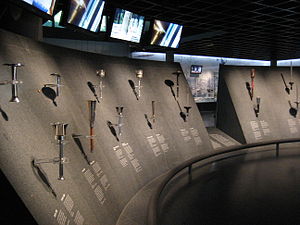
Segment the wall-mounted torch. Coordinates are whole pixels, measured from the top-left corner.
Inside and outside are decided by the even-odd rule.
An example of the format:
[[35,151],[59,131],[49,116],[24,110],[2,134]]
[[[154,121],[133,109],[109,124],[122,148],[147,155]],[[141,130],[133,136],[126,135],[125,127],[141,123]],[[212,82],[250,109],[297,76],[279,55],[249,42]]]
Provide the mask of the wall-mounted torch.
[[290,83],[289,81],[290,86],[290,90],[294,89],[293,88],[293,83],[294,85],[293,78],[293,69],[292,60],[290,63]]
[[89,100],[88,103],[89,113],[90,129],[90,137],[89,135],[90,141],[90,151],[93,152],[94,148],[94,136],[95,138],[94,131],[95,117],[96,105],[96,101],[94,100]]
[[256,75],[256,73],[255,69],[251,69],[251,97],[250,95],[252,101],[254,94],[254,79]]
[[257,118],[260,112],[260,105],[261,99],[258,95],[258,97],[256,97],[256,105],[254,109],[256,116]]
[[[56,81],[53,85],[53,83],[48,84],[44,84],[44,87],[42,89],[38,90],[39,94],[41,91],[47,98],[51,99],[54,105],[57,106],[57,104],[55,100],[60,94],[61,90],[61,86],[64,86],[61,83],[61,75],[60,75],[57,73],[50,74],[50,75],[55,77]],[[55,90],[51,88],[54,87],[55,87]]]
[[96,74],[99,78],[99,87],[100,97],[102,100],[103,96],[103,89],[105,86],[103,84],[103,78],[104,78],[106,74],[104,69],[99,69],[101,70],[96,71]]
[[141,88],[142,88],[141,84],[141,80],[143,77],[143,70],[142,69],[138,69],[137,71],[136,69],[136,76],[138,79],[138,86],[135,87],[138,88],[138,97],[142,96],[141,95]]
[[1,85],[11,84],[12,92],[12,97],[10,101],[10,102],[14,102],[19,103],[20,101],[19,97],[18,96],[18,88],[19,84],[22,84],[22,81],[18,80],[17,72],[17,68],[22,66],[24,65],[20,63],[16,63],[14,64],[3,64],[3,65],[11,67],[12,75],[12,80],[10,81],[6,81],[0,82],[0,86]]
[[[56,80],[56,81],[53,85],[52,83],[48,84],[44,84],[44,87],[52,87],[50,88],[54,87],[56,88],[55,91],[56,96],[59,96],[61,91],[61,86],[64,86],[61,83],[61,75],[57,73],[51,73],[50,76],[54,76]],[[39,93],[42,90],[38,90]]]
[[60,75],[57,73],[53,73],[49,75],[56,77],[54,78],[56,78],[56,84],[49,84],[52,85],[54,87],[56,87],[56,95],[59,96],[60,94],[60,87],[62,86],[61,83],[61,75]]
[[177,100],[179,97],[179,77],[182,73],[183,74],[180,70],[177,71],[172,73],[175,75],[176,75],[176,88],[177,92],[176,90],[177,94],[176,92],[177,96]]
[[186,111],[186,120],[189,116],[189,112],[192,107],[190,106],[184,106],[184,107]]
[[58,179],[60,180],[64,180],[64,171],[63,164],[68,162],[68,159],[64,157],[64,148],[66,132],[66,127],[67,129],[68,124],[58,122],[56,123],[50,124],[53,126],[55,134],[55,140],[56,140],[59,147],[59,157],[57,157],[49,159],[35,159],[32,163],[36,166],[40,164],[48,163],[52,163],[54,164],[58,163],[59,165],[59,174]]
[[116,107],[116,110],[118,114],[118,121],[116,125],[118,129],[118,136],[122,135],[122,131],[121,127],[123,126],[123,111],[124,107],[120,106],[121,107]]
[[64,148],[66,132],[66,127],[67,129],[68,124],[58,122],[51,125],[53,126],[55,133],[55,141],[56,139],[59,147],[59,180],[64,180],[63,165],[64,161],[65,163],[64,152]]
[[155,107],[155,101],[152,101],[152,113],[151,118],[153,122],[154,124],[156,120]]
[[296,101],[295,102],[297,110],[298,110],[300,102],[299,101],[299,95],[298,90],[298,86],[296,83]]

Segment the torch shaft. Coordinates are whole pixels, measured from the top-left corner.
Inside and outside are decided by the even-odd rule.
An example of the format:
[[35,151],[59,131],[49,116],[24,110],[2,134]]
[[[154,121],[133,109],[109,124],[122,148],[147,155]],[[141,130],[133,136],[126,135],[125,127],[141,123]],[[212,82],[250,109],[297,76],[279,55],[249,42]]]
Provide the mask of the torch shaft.
[[153,123],[155,123],[155,101],[152,101],[152,115]]
[[[12,82],[12,86],[11,84],[12,90],[12,98],[17,98],[18,96],[18,85],[16,83]],[[17,81],[18,77],[17,79],[17,66],[13,65],[11,66],[12,72],[12,81],[13,81]]]
[[59,155],[60,159],[59,164],[59,180],[64,180],[64,170],[63,166],[64,156],[64,152],[63,139],[58,141],[59,147]]
[[92,127],[90,127],[90,151],[93,152],[94,150],[94,137],[93,139],[94,133],[94,128]]

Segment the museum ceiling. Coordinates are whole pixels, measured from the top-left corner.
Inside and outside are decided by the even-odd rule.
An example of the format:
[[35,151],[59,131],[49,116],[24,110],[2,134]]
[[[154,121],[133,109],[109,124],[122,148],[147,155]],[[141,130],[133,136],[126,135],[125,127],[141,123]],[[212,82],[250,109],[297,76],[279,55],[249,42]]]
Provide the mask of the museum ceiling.
[[[249,1],[241,0],[237,1],[227,0],[220,1],[214,0],[191,0],[187,1],[173,0],[107,0],[105,12],[109,13],[113,12],[116,7],[126,9],[144,16],[148,19],[159,19],[184,25],[181,43],[179,48],[174,50],[170,49],[176,53],[240,58],[263,59],[268,60],[272,58],[283,59],[300,58],[300,0],[255,0]],[[145,45],[132,45],[132,50],[165,51],[167,49]]]

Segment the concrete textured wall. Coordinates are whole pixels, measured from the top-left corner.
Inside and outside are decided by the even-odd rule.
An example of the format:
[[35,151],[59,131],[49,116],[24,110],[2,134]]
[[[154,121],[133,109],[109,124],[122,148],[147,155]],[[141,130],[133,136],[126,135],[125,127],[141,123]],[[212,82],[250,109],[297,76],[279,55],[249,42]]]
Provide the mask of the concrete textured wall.
[[[38,223],[42,225],[57,224],[93,224],[114,225],[122,210],[131,197],[146,184],[169,169],[190,158],[203,152],[212,150],[208,135],[184,77],[180,75],[180,95],[179,102],[182,107],[189,103],[192,107],[187,123],[179,115],[179,108],[171,93],[170,88],[163,83],[167,79],[175,81],[176,77],[172,73],[181,68],[177,63],[154,62],[106,56],[57,47],[38,42],[1,30],[0,35],[0,63],[22,62],[25,66],[18,70],[19,79],[23,81],[19,89],[20,103],[8,103],[12,95],[10,85],[0,86],[1,95],[0,100],[1,109],[8,115],[8,122],[0,116],[0,167]],[[71,160],[65,166],[65,181],[58,181],[58,165],[46,164],[41,165],[57,195],[57,199],[49,192],[31,164],[32,158],[52,158],[58,156],[58,150],[51,125],[54,122],[68,122],[67,135],[68,142],[65,146],[65,156]],[[87,100],[95,100],[87,85],[87,81],[98,83],[95,71],[100,68],[106,69],[104,81],[103,99],[97,104],[95,130],[96,135],[94,153],[89,153],[89,140],[82,138],[82,144],[89,158],[96,162],[92,165],[88,165],[76,144],[71,137],[72,133],[88,135],[89,129]],[[45,84],[55,82],[50,73],[61,73],[62,81],[61,95],[57,99],[57,107],[39,91]],[[124,120],[123,133],[118,142],[107,127],[107,121],[117,122],[116,106],[124,106]],[[135,70],[140,68],[144,70],[142,85],[141,98],[137,101],[128,82],[131,78],[137,85]],[[143,114],[151,115],[151,101],[156,101],[156,121],[150,130]],[[1,80],[11,80],[10,67],[0,66]]]
[[[299,113],[292,115],[291,108],[288,101],[290,100],[292,108],[297,109],[296,85],[299,83],[299,68],[295,67],[293,69],[293,76],[292,80],[295,83],[289,95],[285,90],[285,86],[281,77],[281,72],[284,76],[287,84],[289,87],[290,77],[290,68],[286,67],[249,67],[223,66],[220,71],[220,75],[225,82],[225,85],[228,89],[229,98],[225,95],[219,95],[219,101],[224,103],[219,104],[218,123],[220,127],[227,126],[227,130],[231,129],[226,122],[226,115],[219,112],[226,111],[226,107],[231,107],[230,111],[235,111],[240,125],[242,134],[245,138],[247,143],[251,143],[264,140],[270,140],[280,138],[284,138],[299,137],[300,126],[299,119]],[[254,81],[254,96],[252,102],[251,100],[246,87],[246,81],[251,84],[250,71],[254,68],[256,72],[256,75]],[[254,111],[256,103],[256,97],[261,97],[260,112],[257,118]],[[223,104],[227,101],[232,101],[233,104]]]

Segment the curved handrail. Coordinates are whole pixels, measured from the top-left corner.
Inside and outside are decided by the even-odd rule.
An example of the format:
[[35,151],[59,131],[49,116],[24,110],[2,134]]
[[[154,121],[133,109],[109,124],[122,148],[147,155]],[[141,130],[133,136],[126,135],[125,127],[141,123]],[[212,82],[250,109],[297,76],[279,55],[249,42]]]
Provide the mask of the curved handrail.
[[224,148],[220,150],[216,150],[215,152],[202,154],[198,156],[192,158],[186,161],[167,172],[166,177],[164,178],[156,189],[153,195],[150,200],[148,208],[148,212],[147,225],[158,225],[158,212],[160,196],[168,182],[173,178],[181,171],[186,168],[192,169],[191,168],[192,165],[203,160],[222,155],[229,153],[236,152],[241,150],[275,144],[276,146],[276,156],[280,155],[279,154],[279,144],[289,143],[300,142],[300,138],[292,138],[288,139],[282,139],[278,140],[266,141],[255,143],[240,145]]

